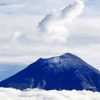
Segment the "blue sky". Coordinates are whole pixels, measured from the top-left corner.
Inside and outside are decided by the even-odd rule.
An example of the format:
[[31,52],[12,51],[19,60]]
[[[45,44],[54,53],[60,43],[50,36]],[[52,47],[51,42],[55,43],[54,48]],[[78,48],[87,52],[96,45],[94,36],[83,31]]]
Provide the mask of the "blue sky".
[[66,26],[67,27],[69,31],[68,36],[65,43],[54,40],[51,38],[55,35],[53,34],[47,34],[39,31],[38,27],[37,27],[39,22],[49,13],[55,12],[55,11],[63,8],[69,5],[69,4],[73,4],[76,0],[25,0],[0,0],[0,51],[0,62],[26,62],[30,63],[34,61],[40,57],[49,57],[59,55],[66,52],[70,52],[75,54],[81,57],[86,61],[92,65],[100,69],[99,64],[100,66],[99,58],[100,60],[100,27],[99,29],[100,23],[100,12],[99,14],[100,8],[100,0],[85,0],[85,7],[79,16],[75,19],[73,21],[71,24]]

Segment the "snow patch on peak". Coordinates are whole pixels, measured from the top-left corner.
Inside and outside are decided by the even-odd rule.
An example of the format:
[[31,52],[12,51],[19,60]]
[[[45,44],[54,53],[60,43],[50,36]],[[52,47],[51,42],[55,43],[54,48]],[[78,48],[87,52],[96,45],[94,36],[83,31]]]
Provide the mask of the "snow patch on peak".
[[55,57],[48,59],[49,62],[58,63],[60,61],[60,57]]
[[58,64],[66,65],[71,64],[75,64],[75,65],[79,63],[84,64],[85,62],[80,58],[70,53],[66,53],[60,56],[52,57],[47,59],[41,58],[40,57],[39,61],[43,61],[43,63],[48,63],[51,64],[49,63]]
[[65,58],[79,58],[73,54],[72,54],[68,52],[69,53],[66,53],[60,56],[60,57]]
[[78,68],[76,69],[84,68],[88,69],[87,68],[86,66],[87,66],[91,69],[96,70],[94,68],[85,62],[79,57],[78,57],[75,55],[68,52],[69,53],[64,53],[63,55],[49,58],[48,59],[40,58],[39,61],[43,64],[41,65],[45,65],[48,66],[46,65],[47,63],[49,67],[54,67],[54,69],[56,65],[57,68],[63,68],[61,67],[68,69],[73,68],[71,69],[75,69]]

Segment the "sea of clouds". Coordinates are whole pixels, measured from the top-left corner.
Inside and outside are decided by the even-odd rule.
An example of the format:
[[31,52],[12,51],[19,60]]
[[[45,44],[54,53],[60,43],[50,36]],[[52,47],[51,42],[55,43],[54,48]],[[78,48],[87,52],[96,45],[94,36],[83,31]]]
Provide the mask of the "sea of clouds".
[[78,91],[74,90],[70,91],[64,90],[60,91],[54,90],[47,91],[43,90],[35,89],[26,90],[22,91],[10,88],[0,88],[0,100],[100,100],[100,93],[98,92],[84,91],[86,90],[82,91]]

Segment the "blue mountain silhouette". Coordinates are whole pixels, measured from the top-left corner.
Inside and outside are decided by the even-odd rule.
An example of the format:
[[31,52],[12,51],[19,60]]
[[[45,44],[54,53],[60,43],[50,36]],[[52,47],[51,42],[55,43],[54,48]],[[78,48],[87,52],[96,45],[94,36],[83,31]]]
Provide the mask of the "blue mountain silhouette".
[[32,88],[38,88],[48,90],[54,90],[52,89],[60,90],[64,90],[62,89],[68,90],[72,90],[74,89],[79,90],[83,90],[100,91],[100,71],[99,71],[90,65],[85,62],[80,58],[70,53],[66,53],[63,55],[46,59],[41,59],[43,58],[38,59],[35,63],[33,63],[23,70],[5,80],[1,82],[0,83],[0,87],[10,87],[23,90],[23,89]]

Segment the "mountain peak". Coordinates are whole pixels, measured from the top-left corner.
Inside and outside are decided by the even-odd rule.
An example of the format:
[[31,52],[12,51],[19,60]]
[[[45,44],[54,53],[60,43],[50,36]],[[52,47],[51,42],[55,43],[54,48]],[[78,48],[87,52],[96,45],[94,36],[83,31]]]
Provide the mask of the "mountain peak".
[[[48,62],[57,63],[60,62],[61,60],[64,60],[64,61],[68,59],[74,59],[79,57],[76,56],[75,55],[68,52],[68,53],[64,53],[63,55],[52,57],[51,58],[39,58],[38,61],[48,61]],[[66,59],[64,60],[64,59]]]
[[67,52],[69,53],[65,53],[62,55],[49,58],[39,58],[38,61],[44,61],[42,60],[47,61],[48,61],[52,62],[50,61],[55,62],[59,62],[61,60],[67,59],[65,60],[70,59],[76,59],[74,58],[79,59],[80,59],[80,58],[71,53]]
[[[77,56],[73,54],[68,52],[69,53],[64,53],[63,55],[49,58],[47,59],[41,59],[41,58],[38,60],[44,60],[46,62],[51,63],[55,63],[59,64],[57,63],[65,64],[78,64],[76,65],[81,64],[86,64],[82,59]],[[73,62],[74,62],[75,63],[73,63]]]
[[80,66],[87,65],[87,63],[82,60],[82,59],[77,56],[73,54],[68,52],[69,53],[65,53],[62,55],[49,58],[44,58],[46,59],[42,58],[41,58],[37,60],[43,64],[48,64],[52,66],[53,64],[57,64],[55,65],[60,68],[62,67],[59,65],[63,65],[63,67],[67,68],[71,67],[69,68],[76,68],[77,67],[78,68]]
[[59,57],[66,57],[64,58],[71,57],[78,57],[73,54],[68,52],[69,53],[65,53]]

